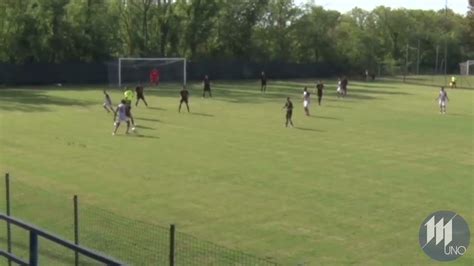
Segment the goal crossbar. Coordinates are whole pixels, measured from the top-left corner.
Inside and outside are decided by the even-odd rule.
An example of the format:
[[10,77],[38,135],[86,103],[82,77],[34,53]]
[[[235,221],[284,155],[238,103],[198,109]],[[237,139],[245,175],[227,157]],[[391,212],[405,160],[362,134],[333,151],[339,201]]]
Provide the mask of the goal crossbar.
[[126,57],[128,58],[119,58],[119,61],[133,60],[140,61],[155,61],[159,60],[168,61],[179,61],[181,60],[186,61],[186,58],[178,58],[180,57],[172,58],[169,57],[165,58],[132,58]]

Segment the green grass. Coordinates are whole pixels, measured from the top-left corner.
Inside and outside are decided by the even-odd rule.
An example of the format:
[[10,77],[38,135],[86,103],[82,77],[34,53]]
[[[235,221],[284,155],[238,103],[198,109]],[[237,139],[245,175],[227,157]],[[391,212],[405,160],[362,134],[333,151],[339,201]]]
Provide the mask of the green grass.
[[[63,196],[67,203],[71,194],[79,194],[83,202],[103,207],[118,214],[157,224],[176,223],[180,231],[229,247],[289,265],[427,265],[436,264],[423,253],[418,244],[419,225],[427,215],[438,210],[452,210],[463,216],[471,226],[471,239],[474,243],[473,118],[473,89],[448,90],[450,101],[447,115],[439,115],[435,99],[439,88],[384,81],[350,84],[348,99],[336,99],[334,81],[330,80],[322,107],[317,106],[313,97],[312,117],[304,117],[300,98],[303,85],[313,85],[305,81],[271,81],[266,95],[261,95],[256,82],[216,82],[213,99],[201,99],[198,84],[193,84],[191,94],[191,114],[177,112],[178,87],[169,87],[146,92],[150,108],[142,106],[132,109],[138,125],[138,135],[125,136],[123,126],[117,136],[112,136],[112,115],[102,110],[103,97],[99,87],[45,87],[0,89],[0,170],[34,186]],[[284,112],[281,108],[287,95],[291,96],[295,105],[294,118],[295,128],[284,128]],[[28,211],[32,219],[42,219],[37,214],[54,217],[55,209],[40,203],[41,212]],[[467,254],[456,261],[456,265],[474,265],[474,248],[472,244]],[[118,91],[111,91],[112,100],[116,103],[122,94]],[[26,193],[20,197],[25,202],[38,203]]]

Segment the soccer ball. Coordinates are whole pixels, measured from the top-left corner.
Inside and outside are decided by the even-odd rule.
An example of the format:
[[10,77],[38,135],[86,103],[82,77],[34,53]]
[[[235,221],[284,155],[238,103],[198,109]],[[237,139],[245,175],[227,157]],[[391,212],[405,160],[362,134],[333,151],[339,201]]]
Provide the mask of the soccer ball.
[[132,127],[132,131],[135,131],[137,129],[134,127]]

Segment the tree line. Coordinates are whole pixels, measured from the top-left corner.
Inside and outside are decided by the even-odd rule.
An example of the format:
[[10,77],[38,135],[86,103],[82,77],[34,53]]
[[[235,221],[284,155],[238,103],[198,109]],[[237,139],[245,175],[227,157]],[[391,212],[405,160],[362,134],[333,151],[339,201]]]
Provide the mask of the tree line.
[[41,62],[51,63],[72,62],[98,62],[120,57],[185,57],[191,60],[216,60],[237,59],[261,62],[274,61],[301,63],[322,63],[343,66],[354,69],[374,69],[378,66],[410,66],[411,71],[415,68],[434,70],[443,66],[445,51],[448,71],[458,69],[458,62],[474,58],[474,9],[466,3],[466,15],[457,14],[450,10],[432,11],[397,9],[380,6],[371,11],[355,8],[344,14],[310,3],[303,6],[296,6],[293,0],[99,0],[1,0],[0,5],[0,62],[19,64]]

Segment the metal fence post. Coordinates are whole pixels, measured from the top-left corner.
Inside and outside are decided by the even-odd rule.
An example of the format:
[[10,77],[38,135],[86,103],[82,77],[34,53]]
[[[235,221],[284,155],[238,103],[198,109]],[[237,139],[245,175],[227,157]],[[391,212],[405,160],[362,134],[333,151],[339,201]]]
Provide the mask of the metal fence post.
[[30,232],[29,252],[29,266],[38,266],[38,238],[37,233],[32,230]]
[[169,264],[170,266],[174,266],[175,264],[175,225],[173,224],[171,224],[170,229],[170,237],[169,260]]
[[[7,216],[10,216],[11,214],[10,195],[10,178],[9,173],[6,173],[5,177],[6,197],[6,212]],[[7,221],[7,247],[8,253],[12,253],[11,236],[11,226],[9,221]],[[8,265],[11,266],[11,260],[8,260]]]
[[[73,198],[74,212],[74,243],[77,245],[79,245],[79,226],[78,207],[78,196],[76,195],[75,194]],[[79,264],[79,254],[77,250],[75,252],[75,265],[78,266]]]

